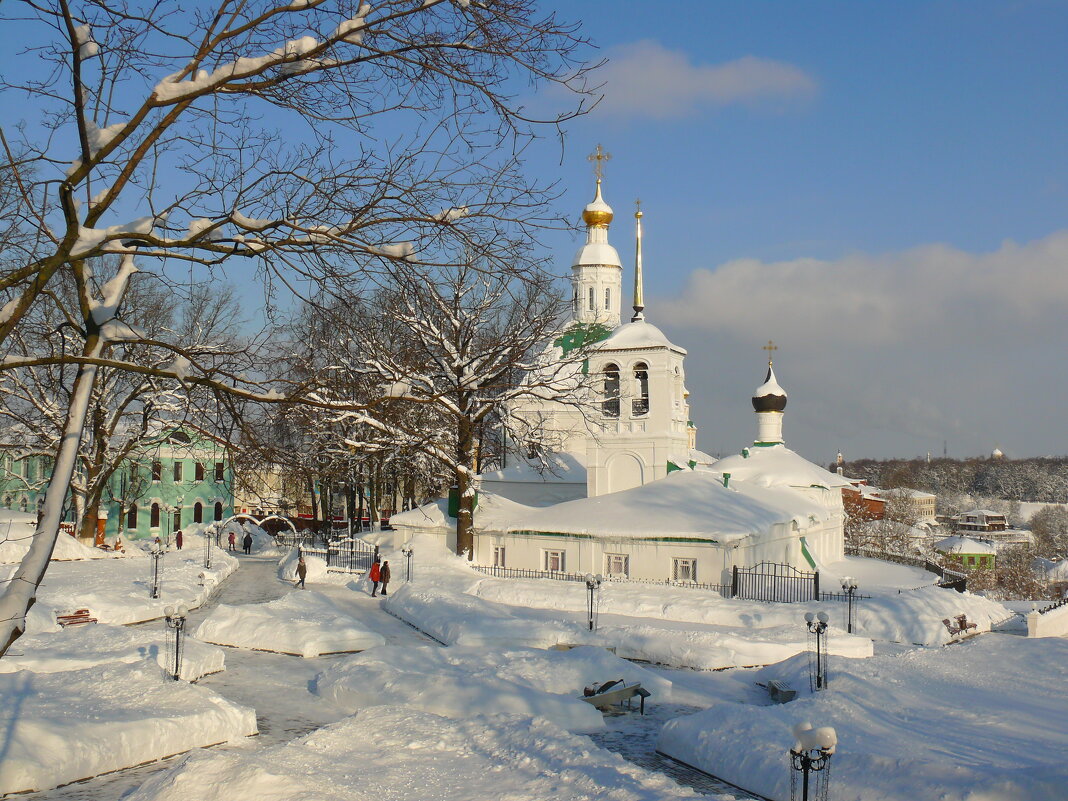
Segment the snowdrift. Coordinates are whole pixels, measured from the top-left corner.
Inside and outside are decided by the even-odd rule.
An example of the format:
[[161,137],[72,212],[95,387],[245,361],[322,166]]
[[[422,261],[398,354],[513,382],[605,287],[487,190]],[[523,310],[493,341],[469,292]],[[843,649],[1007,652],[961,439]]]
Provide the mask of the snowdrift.
[[588,801],[673,801],[698,797],[665,777],[649,772],[593,745],[588,738],[570,734],[543,719],[504,715],[470,720],[454,720],[403,707],[384,706],[372,708],[284,745],[262,751],[217,751],[195,754],[168,771],[153,776],[124,801],[289,801],[306,798],[327,801],[366,801],[373,798],[394,801],[470,801],[474,799],[507,799],[511,801],[544,801],[548,799],[582,799]]
[[[36,529],[36,515],[32,513],[4,510],[0,512],[0,564],[18,564],[29,549],[32,537]],[[105,559],[122,555],[86,545],[73,536],[60,532],[57,538],[51,559],[55,561],[74,561],[92,559]]]
[[232,703],[204,687],[166,679],[156,665],[143,662],[133,665],[113,663],[77,671],[41,674],[24,671],[0,675],[0,731],[4,731],[4,748],[0,750],[0,794],[41,790],[151,761],[199,747],[235,740],[257,733],[255,711]]
[[1039,641],[992,633],[943,649],[924,649],[865,660],[830,659],[830,689],[810,695],[806,655],[750,674],[753,681],[784,679],[799,691],[797,699],[787,704],[760,706],[720,701],[701,713],[667,722],[661,732],[657,750],[772,799],[790,797],[785,756],[793,742],[792,725],[804,721],[836,728],[839,746],[832,762],[832,795],[840,801],[911,801],[936,798],[942,801],[1060,801],[1068,784],[1068,767],[1062,758],[1068,747],[1068,732],[1062,724],[1068,713],[1068,694],[1055,690],[1068,683],[1068,641]]
[[327,596],[313,591],[294,591],[277,600],[265,603],[236,606],[218,605],[195,631],[194,636],[202,641],[243,648],[314,657],[322,654],[359,651],[386,644],[382,636],[365,628],[353,618],[340,612]]
[[653,694],[654,701],[669,701],[671,685],[666,679],[597,648],[579,648],[564,652],[533,649],[495,650],[467,647],[438,648],[429,647],[415,648],[386,647],[375,649],[332,666],[315,679],[315,692],[349,713],[378,704],[409,706],[454,719],[498,713],[512,713],[543,717],[572,732],[589,732],[604,728],[602,713],[579,698],[585,685],[623,678],[629,683],[638,681]]
[[[106,625],[83,625],[52,632],[24,636],[17,641],[17,646],[0,660],[0,673],[29,670],[39,674],[82,669],[112,662],[133,663],[153,658],[169,675],[173,673],[173,632],[167,633],[161,623],[158,631]],[[186,637],[181,668],[181,677],[188,682],[199,678],[225,669],[224,650]]]

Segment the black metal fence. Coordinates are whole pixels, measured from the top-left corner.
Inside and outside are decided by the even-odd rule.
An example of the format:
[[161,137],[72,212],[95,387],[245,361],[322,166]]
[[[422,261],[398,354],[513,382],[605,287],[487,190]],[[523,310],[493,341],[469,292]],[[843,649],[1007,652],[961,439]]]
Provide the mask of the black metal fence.
[[731,597],[768,602],[799,602],[820,600],[819,573],[801,571],[788,564],[782,563],[773,563],[764,561],[746,569],[735,565],[732,570]]
[[349,572],[367,572],[378,557],[378,547],[370,545],[360,540],[352,538],[329,543],[327,547],[327,568]]

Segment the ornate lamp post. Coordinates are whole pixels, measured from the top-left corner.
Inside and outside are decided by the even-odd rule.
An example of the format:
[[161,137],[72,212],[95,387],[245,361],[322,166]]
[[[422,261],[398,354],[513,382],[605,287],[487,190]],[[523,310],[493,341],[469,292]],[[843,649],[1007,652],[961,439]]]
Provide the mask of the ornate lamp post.
[[836,752],[837,736],[833,727],[822,727],[814,729],[810,723],[799,723],[793,730],[796,741],[789,753],[791,760],[791,801],[797,801],[796,779],[799,772],[802,778],[801,801],[810,801],[810,777],[812,773],[822,774],[822,781],[818,777],[811,797],[824,799],[828,797],[830,774],[830,758]]
[[161,578],[161,562],[164,552],[163,548],[158,537],[152,544],[151,558],[152,562],[152,581],[151,598],[156,599],[160,598]]
[[858,587],[857,580],[851,577],[842,577],[841,582],[843,590],[847,595],[847,633],[852,633],[854,621],[854,596]]
[[814,677],[810,671],[810,679],[813,691],[825,689],[828,685],[829,681],[826,668],[827,659],[826,646],[826,635],[829,618],[826,612],[822,611],[816,614],[810,612],[805,614],[805,619],[808,630],[815,636],[816,648]]
[[185,605],[181,604],[174,606],[167,606],[164,610],[166,626],[174,632],[173,657],[173,679],[176,681],[180,679],[181,665],[184,641],[185,625],[189,610]]
[[406,557],[407,563],[407,576],[406,581],[411,581],[412,569],[412,557],[414,553],[414,549],[411,544],[407,544],[401,548],[401,553]]
[[595,595],[597,591],[601,586],[603,582],[603,577],[599,574],[595,576],[592,574],[586,574],[585,578],[585,582],[587,590],[587,605],[589,630],[593,631],[595,627]]

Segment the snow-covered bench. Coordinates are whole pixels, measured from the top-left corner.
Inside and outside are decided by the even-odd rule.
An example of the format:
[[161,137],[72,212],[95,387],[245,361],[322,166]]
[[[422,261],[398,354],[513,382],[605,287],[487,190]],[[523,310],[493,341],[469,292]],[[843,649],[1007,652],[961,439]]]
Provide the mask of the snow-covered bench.
[[959,634],[966,634],[973,629],[977,629],[977,623],[967,621],[966,614],[960,614],[952,621],[948,618],[942,620],[943,624],[945,625],[951,636],[955,636]]
[[91,616],[89,609],[70,610],[55,610],[54,614],[57,624],[64,628],[71,626],[99,622],[96,618]]
[[640,700],[640,712],[643,716],[645,699],[651,696],[650,692],[641,687],[639,682],[628,686],[621,678],[604,684],[585,688],[582,699],[602,711],[609,711],[616,707],[622,708],[624,701],[629,709],[632,700],[636,695]]
[[786,703],[792,700],[796,697],[796,690],[792,689],[785,682],[777,680],[770,680],[765,684],[758,684],[758,686],[764,687],[769,693],[773,701],[780,703]]

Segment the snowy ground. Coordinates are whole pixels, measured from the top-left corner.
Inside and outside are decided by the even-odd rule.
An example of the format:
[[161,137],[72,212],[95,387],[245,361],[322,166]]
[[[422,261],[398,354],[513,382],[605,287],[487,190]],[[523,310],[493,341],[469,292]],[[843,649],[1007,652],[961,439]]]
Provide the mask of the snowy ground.
[[[18,564],[29,549],[31,539],[36,529],[36,514],[9,510],[0,510],[0,564]],[[103,559],[123,556],[124,554],[88,546],[72,536],[62,533],[57,538],[52,557],[53,561],[69,561],[91,559]]]
[[547,799],[582,799],[586,801],[665,801],[695,797],[693,792],[594,746],[588,738],[572,735],[545,720],[503,715],[459,721],[404,707],[382,706],[370,709],[283,746],[256,753],[201,753],[185,760],[172,771],[154,777],[125,801],[290,801],[301,797],[333,801],[384,799],[391,801],[471,801],[475,799],[507,799],[511,801],[543,801]]
[[[52,562],[40,587],[37,602],[28,615],[28,632],[35,633],[58,630],[54,612],[86,608],[102,623],[123,625],[162,618],[165,606],[182,603],[191,609],[200,606],[223,580],[237,568],[237,559],[215,548],[211,568],[204,568],[204,539],[194,534],[187,534],[184,550],[168,550],[161,560],[161,590],[159,599],[151,598],[152,576],[152,560],[143,550],[130,548],[125,559]],[[15,571],[18,565],[0,565],[0,587]]]
[[[150,658],[173,675],[174,657],[174,633],[161,623],[154,626],[136,628],[106,625],[82,625],[20,638],[0,662],[0,673],[28,670],[37,673],[49,673],[82,669],[111,662],[135,663]],[[225,670],[225,655],[223,649],[186,638],[180,665],[180,676],[187,681],[194,681],[206,675]]]
[[[816,694],[809,693],[808,660],[803,656],[757,671],[737,671],[717,677],[721,699],[702,712],[666,723],[657,747],[668,754],[773,799],[790,796],[784,756],[793,742],[792,725],[804,721],[836,728],[839,748],[833,759],[832,796],[840,801],[910,801],[935,797],[944,801],[1059,801],[1065,798],[1068,772],[1062,756],[1068,749],[1068,733],[1062,724],[1068,713],[1068,696],[1060,690],[1068,680],[1068,640],[1038,641],[994,633],[940,649],[916,649],[868,660],[831,659],[830,689]],[[797,700],[774,706],[755,683],[774,678],[784,680],[799,691]]]
[[0,749],[0,794],[31,791],[97,775],[212,744],[235,740],[256,733],[254,710],[232,703],[206,688],[171,680],[150,660],[134,664],[110,663],[82,670],[53,673],[14,672],[0,675],[0,696],[5,700],[0,710],[0,729],[3,733],[3,745]]

